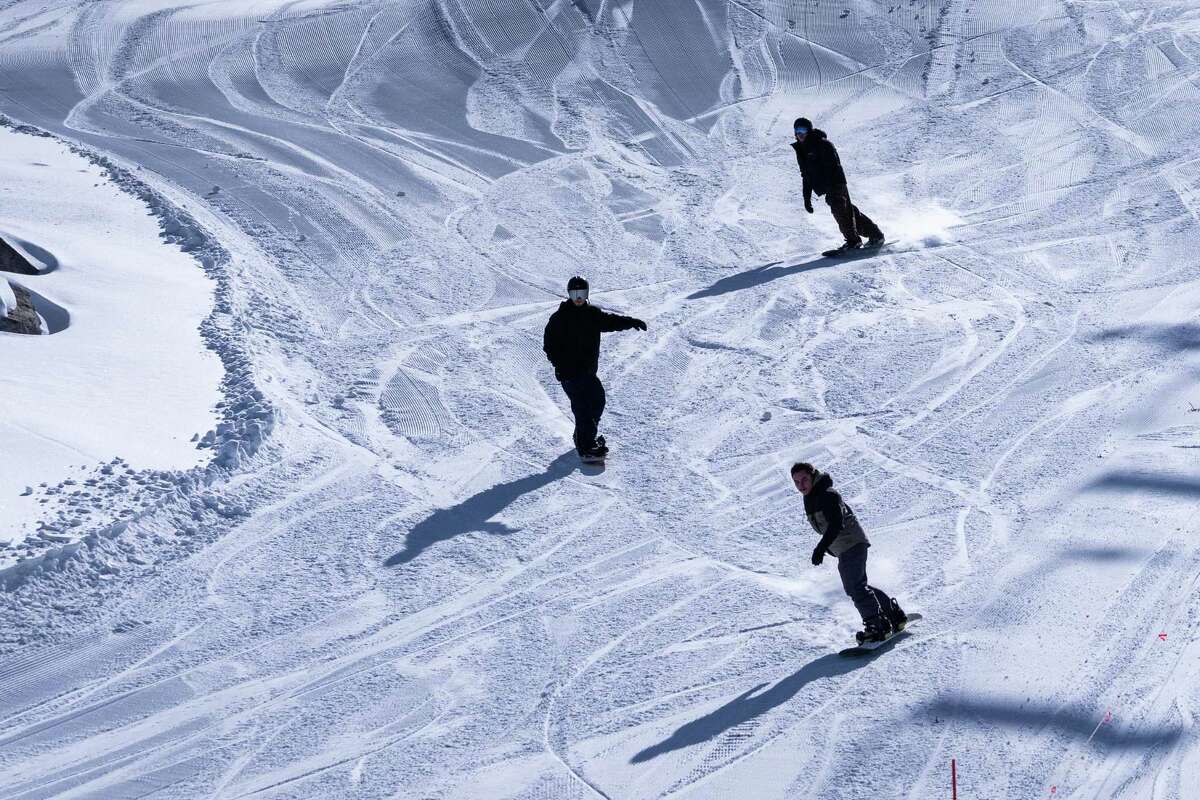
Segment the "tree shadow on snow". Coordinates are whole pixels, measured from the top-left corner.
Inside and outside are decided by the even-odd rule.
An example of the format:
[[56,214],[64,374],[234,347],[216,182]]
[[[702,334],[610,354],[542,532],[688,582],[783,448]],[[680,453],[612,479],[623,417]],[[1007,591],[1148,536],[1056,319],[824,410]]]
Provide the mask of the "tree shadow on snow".
[[510,527],[491,520],[520,497],[543,487],[570,474],[578,463],[577,453],[572,449],[552,461],[544,472],[493,486],[450,508],[438,510],[415,526],[408,532],[404,549],[385,560],[384,565],[389,567],[410,562],[430,546],[463,534],[476,531],[496,535],[505,535],[515,532]]
[[707,288],[689,295],[686,299],[693,300],[706,298],[751,288],[791,275],[828,267],[854,260],[853,258],[832,258],[822,256],[807,262],[786,266],[779,266],[783,261],[774,262],[749,270],[722,278]]
[[[630,763],[643,763],[666,753],[706,742],[737,726],[755,719],[790,700],[806,686],[817,679],[843,675],[872,663],[873,658],[853,658],[834,653],[818,658],[764,691],[765,683],[753,688],[706,715],[683,725],[664,741],[640,751],[631,758]],[[875,650],[872,656],[886,652],[896,643],[895,639]]]
[[1104,723],[1105,713],[1104,709],[1042,705],[1012,699],[980,698],[957,695],[939,698],[926,705],[919,713],[1022,730],[1032,735],[1044,734],[1050,727],[1073,739],[1085,740],[1094,734],[1093,741],[1099,746],[1120,750],[1144,749],[1156,746],[1173,744],[1184,733],[1177,727],[1143,725],[1132,728],[1124,727],[1118,714]]
[[1134,492],[1153,492],[1171,494],[1188,497],[1200,496],[1200,478],[1192,478],[1144,473],[1114,472],[1096,479],[1085,488],[1090,491],[1112,490]]

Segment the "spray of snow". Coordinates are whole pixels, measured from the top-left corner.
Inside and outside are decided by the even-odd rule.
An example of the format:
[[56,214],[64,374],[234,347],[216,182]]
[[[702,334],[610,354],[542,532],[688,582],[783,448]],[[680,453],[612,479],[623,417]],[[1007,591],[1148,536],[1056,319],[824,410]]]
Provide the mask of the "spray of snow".
[[872,198],[872,204],[886,207],[889,211],[880,215],[885,221],[883,227],[889,238],[902,245],[914,247],[926,247],[940,245],[953,241],[952,229],[964,222],[957,213],[941,204],[935,197],[914,202],[906,198],[886,196]]

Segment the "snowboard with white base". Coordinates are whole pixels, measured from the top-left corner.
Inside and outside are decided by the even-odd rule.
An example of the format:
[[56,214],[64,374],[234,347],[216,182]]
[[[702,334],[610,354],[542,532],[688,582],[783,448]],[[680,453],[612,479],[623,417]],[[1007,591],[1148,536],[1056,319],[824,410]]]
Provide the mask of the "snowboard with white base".
[[922,618],[921,613],[908,613],[905,629],[898,633],[894,633],[882,641],[865,643],[839,651],[839,655],[846,656],[859,656],[869,654],[893,641],[906,637],[914,623]]

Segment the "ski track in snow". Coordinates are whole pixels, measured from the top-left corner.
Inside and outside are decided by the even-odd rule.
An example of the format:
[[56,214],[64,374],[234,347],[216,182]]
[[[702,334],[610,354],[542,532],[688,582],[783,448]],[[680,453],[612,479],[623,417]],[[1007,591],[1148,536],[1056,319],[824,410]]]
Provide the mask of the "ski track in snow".
[[[205,339],[222,352],[230,408],[272,409],[269,437],[239,450],[240,415],[209,444],[233,454],[207,470],[169,477],[172,489],[120,525],[85,531],[0,574],[0,797],[924,798],[944,795],[954,757],[963,797],[1186,798],[1200,780],[1194,709],[1200,708],[1196,405],[1198,280],[1200,18],[1187,2],[811,2],[424,0],[408,2],[11,3],[0,8],[0,114],[74,143],[146,203],[222,283]],[[925,616],[910,636],[868,660],[837,656],[856,620],[831,565],[808,567],[812,539],[785,470],[797,458],[828,468],[872,536],[871,579]],[[613,456],[603,469],[575,463],[565,400],[541,351],[541,329],[571,274],[591,279],[594,303],[646,319],[650,330],[606,335],[601,359]],[[803,113],[838,144],[856,202],[898,243],[874,257],[839,263],[816,255],[838,236],[826,209],[802,213],[789,122]]]

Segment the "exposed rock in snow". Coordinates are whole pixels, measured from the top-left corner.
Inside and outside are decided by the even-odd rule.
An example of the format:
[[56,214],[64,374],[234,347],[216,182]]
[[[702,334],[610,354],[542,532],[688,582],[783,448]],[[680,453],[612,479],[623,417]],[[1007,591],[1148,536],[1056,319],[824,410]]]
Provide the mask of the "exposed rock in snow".
[[0,275],[0,332],[36,335],[47,333],[45,323],[37,313],[28,291],[19,285],[11,284]]

